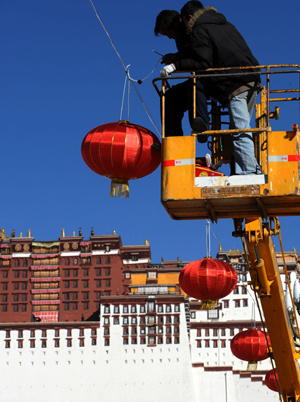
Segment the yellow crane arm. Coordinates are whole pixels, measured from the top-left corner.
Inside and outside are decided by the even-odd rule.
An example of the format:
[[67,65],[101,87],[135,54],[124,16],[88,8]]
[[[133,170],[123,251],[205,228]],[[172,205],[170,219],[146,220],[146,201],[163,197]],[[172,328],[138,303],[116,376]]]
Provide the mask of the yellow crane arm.
[[245,218],[245,229],[242,232],[239,221],[235,221],[236,230],[235,235],[245,238],[246,244],[250,261],[249,271],[251,276],[251,284],[260,299],[270,340],[279,380],[282,395],[285,402],[296,402],[300,400],[300,370],[297,360],[300,356],[299,352],[295,348],[292,330],[288,315],[278,264],[276,259],[272,236],[281,232],[277,218],[272,218],[275,223],[274,229],[271,229],[270,225],[263,224],[261,218]]

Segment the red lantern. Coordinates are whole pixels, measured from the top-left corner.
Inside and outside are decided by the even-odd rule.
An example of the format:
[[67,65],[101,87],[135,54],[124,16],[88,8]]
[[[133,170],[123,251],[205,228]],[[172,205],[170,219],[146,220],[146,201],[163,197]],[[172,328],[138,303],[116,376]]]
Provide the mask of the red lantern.
[[231,265],[221,260],[210,258],[205,258],[190,263],[184,267],[180,274],[179,280],[180,285],[184,292],[193,297],[202,300],[202,308],[206,308],[213,309],[216,301],[228,295],[235,287],[237,283],[237,273]]
[[257,362],[264,360],[268,357],[268,346],[266,340],[266,335],[268,340],[268,344],[270,345],[269,336],[262,331],[261,331],[254,328],[240,332],[233,337],[231,341],[231,350],[234,356],[242,360],[248,361],[248,370],[257,370]]
[[265,385],[271,390],[277,392],[279,392],[278,388],[279,384],[278,376],[277,371],[276,369],[272,369],[266,374],[265,381]]
[[160,143],[157,137],[150,131],[138,125],[130,123],[126,121],[117,122],[104,124],[93,129],[86,135],[82,143],[81,150],[82,156],[87,165],[96,173],[112,179],[111,196],[129,197],[129,193],[128,180],[140,178],[152,173],[159,165],[161,160]]

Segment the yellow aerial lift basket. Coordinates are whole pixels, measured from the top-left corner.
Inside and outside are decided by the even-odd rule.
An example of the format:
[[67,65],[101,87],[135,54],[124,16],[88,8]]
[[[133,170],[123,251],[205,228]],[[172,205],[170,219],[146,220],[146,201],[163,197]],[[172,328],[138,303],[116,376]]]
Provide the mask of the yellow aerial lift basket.
[[[298,126],[295,121],[291,120],[287,131],[271,131],[270,118],[279,119],[279,107],[275,107],[274,111],[270,111],[271,102],[299,101],[300,89],[271,89],[270,82],[274,75],[285,74],[300,74],[300,65],[276,65],[272,66],[259,66],[262,82],[264,86],[259,97],[260,101],[255,107],[255,128],[243,130],[222,130],[221,107],[212,103],[211,112],[212,129],[203,133],[208,135],[213,163],[220,161],[230,163],[230,134],[243,131],[253,133],[257,159],[261,166],[263,175],[205,176],[196,177],[196,139],[197,133],[193,132],[189,136],[173,137],[164,137],[164,110],[166,85],[174,79],[192,79],[195,87],[196,79],[202,79],[203,74],[182,75],[165,79],[157,78],[152,82],[161,98],[162,110],[162,153],[161,176],[161,201],[170,216],[174,219],[209,219],[216,221],[221,218],[241,218],[255,216],[266,218],[274,216],[289,216],[300,215],[300,142]],[[222,70],[222,74],[230,74],[230,69],[212,69],[205,72],[206,79],[210,70],[215,75]],[[158,89],[156,81],[162,81],[162,90]],[[296,93],[296,97],[289,97],[291,93]],[[240,74],[247,73],[241,70]]]

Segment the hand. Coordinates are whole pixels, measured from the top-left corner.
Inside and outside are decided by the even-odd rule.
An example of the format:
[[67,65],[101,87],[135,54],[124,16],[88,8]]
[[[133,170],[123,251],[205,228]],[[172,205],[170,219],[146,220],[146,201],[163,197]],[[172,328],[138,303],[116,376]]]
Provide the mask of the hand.
[[167,65],[175,62],[176,60],[176,53],[171,53],[164,55],[162,58],[161,64],[165,64]]
[[160,75],[162,78],[166,78],[170,76],[172,72],[176,70],[176,68],[174,64],[170,64],[166,66],[160,71]]

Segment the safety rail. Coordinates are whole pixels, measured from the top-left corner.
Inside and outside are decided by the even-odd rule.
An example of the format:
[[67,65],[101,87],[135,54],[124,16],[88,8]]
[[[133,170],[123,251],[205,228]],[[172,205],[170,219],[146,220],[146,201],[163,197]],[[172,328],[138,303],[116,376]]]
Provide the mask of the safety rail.
[[[186,72],[179,72],[171,73],[174,75],[167,78],[158,77],[153,80],[153,85],[161,99],[161,105],[162,109],[161,113],[162,123],[162,137],[165,138],[165,93],[171,82],[175,80],[184,80],[186,79],[193,80],[193,116],[196,117],[196,106],[195,102],[196,98],[196,80],[228,76],[232,77],[250,75],[256,75],[265,76],[265,85],[262,83],[264,87],[261,104],[264,104],[264,109],[259,116],[256,116],[257,119],[264,117],[263,123],[260,122],[259,127],[246,129],[247,130],[221,130],[220,127],[211,127],[213,128],[200,134],[203,135],[217,135],[237,133],[245,131],[247,132],[260,133],[264,131],[270,130],[270,118],[278,119],[278,108],[276,108],[275,112],[270,112],[270,103],[273,102],[296,101],[300,101],[300,64],[283,64],[281,65],[267,65],[240,67],[218,68],[203,70],[195,72],[187,72],[190,74],[181,74]],[[292,74],[290,73],[299,74],[299,89],[292,89],[270,90],[270,80],[272,75],[285,74]],[[270,94],[286,94],[295,93],[298,92],[299,96],[295,97],[291,97],[271,98]],[[157,82],[162,82],[161,90],[157,87]],[[246,70],[252,70],[249,72]]]

